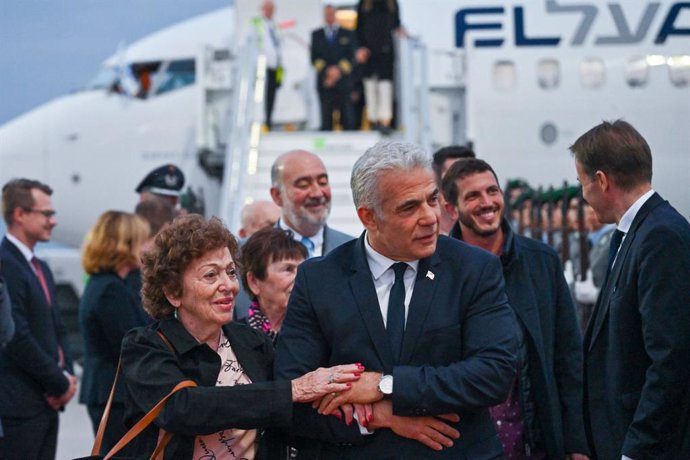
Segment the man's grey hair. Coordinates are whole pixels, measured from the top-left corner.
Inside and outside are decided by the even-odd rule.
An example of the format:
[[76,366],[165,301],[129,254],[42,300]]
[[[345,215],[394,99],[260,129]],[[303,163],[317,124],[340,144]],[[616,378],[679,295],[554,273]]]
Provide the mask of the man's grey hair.
[[373,210],[381,216],[381,199],[379,195],[378,184],[379,178],[386,174],[394,173],[396,171],[408,171],[418,168],[426,169],[431,173],[431,158],[421,147],[415,144],[403,142],[381,141],[367,150],[354,164],[351,177],[351,186],[355,208],[362,206]]
[[280,170],[282,165],[282,161],[275,161],[271,168],[271,183],[272,187],[276,187],[277,188],[282,189],[282,182],[280,176]]

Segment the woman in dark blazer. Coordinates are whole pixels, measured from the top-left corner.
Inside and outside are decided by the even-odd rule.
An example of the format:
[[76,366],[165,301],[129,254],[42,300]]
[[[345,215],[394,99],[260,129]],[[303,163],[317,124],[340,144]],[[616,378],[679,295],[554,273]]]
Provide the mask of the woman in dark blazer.
[[122,376],[126,391],[126,425],[131,426],[183,380],[194,380],[198,386],[181,390],[169,399],[163,411],[148,428],[129,445],[122,454],[146,459],[155,448],[161,429],[174,435],[165,450],[165,459],[215,458],[219,460],[234,458],[276,458],[276,452],[263,436],[263,428],[285,426],[291,424],[293,403],[311,402],[329,393],[343,391],[362,373],[362,366],[354,364],[322,368],[290,381],[272,381],[273,346],[268,336],[243,324],[231,322],[235,299],[239,289],[237,261],[238,243],[217,217],[207,220],[198,215],[188,215],[177,219],[156,237],[153,248],[144,255],[142,296],[145,310],[158,321],[147,327],[134,329],[125,336],[122,348]]
[[[84,245],[82,261],[85,272],[90,276],[79,305],[79,321],[84,344],[84,369],[79,402],[86,405],[95,433],[99,425],[115,375],[122,340],[126,332],[132,328],[145,325],[149,321],[136,293],[124,282],[128,274],[139,267],[141,245],[148,238],[149,226],[144,220],[133,214],[115,211],[106,211],[87,235]],[[116,392],[103,445],[104,452],[108,451],[126,431],[123,423],[124,409],[124,391],[119,387]]]

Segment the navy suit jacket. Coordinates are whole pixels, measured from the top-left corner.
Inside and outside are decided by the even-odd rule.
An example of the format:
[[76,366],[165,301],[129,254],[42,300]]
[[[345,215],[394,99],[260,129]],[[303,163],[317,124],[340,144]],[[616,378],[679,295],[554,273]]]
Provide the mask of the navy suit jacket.
[[391,430],[382,429],[370,436],[362,436],[355,424],[348,427],[333,417],[320,416],[308,405],[297,405],[293,422],[293,435],[323,440],[321,458],[464,458],[496,458],[502,456],[502,450],[487,408],[504,400],[515,377],[517,345],[517,324],[506,298],[499,260],[487,252],[441,236],[436,251],[431,257],[421,260],[409,309],[400,364],[394,364],[371,274],[365,255],[364,235],[358,239],[342,245],[324,257],[307,261],[300,266],[277,345],[275,367],[276,379],[291,379],[322,366],[361,362],[368,370],[392,374],[394,378],[392,401],[394,414],[406,416],[415,416],[459,413],[460,421],[456,426],[462,435],[451,448],[436,452],[415,441],[397,436]]
[[16,246],[4,237],[0,249],[0,258],[2,262],[0,272],[5,279],[12,303],[12,311],[16,329],[14,337],[0,353],[0,415],[11,417],[31,417],[42,411],[50,408],[45,399],[45,394],[56,396],[62,395],[68,388],[69,383],[58,363],[58,345],[63,349],[65,360],[65,369],[72,373],[72,361],[56,301],[57,295],[52,274],[46,263],[40,262],[51,295],[52,305],[48,305],[44,292],[32,268]]
[[[105,272],[92,275],[80,300],[79,311],[80,328],[84,343],[84,370],[81,383],[79,402],[84,404],[105,406],[113,383],[118,362],[123,338],[130,329],[147,325],[151,321],[142,307],[139,296],[131,288],[126,281],[113,272]],[[124,388],[117,385],[114,401],[124,402]]]
[[622,244],[607,284],[603,287],[585,334],[585,416],[590,444],[599,460],[620,459],[622,454],[634,459],[690,459],[690,277],[690,225],[670,204],[655,193],[639,210]]

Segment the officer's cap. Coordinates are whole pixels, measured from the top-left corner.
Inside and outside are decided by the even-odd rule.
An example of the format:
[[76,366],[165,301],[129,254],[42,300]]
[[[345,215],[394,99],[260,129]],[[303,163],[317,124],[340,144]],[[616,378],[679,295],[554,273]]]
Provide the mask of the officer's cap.
[[184,175],[178,167],[172,164],[168,164],[159,167],[150,172],[140,183],[136,189],[136,193],[148,192],[159,195],[179,197],[185,181]]

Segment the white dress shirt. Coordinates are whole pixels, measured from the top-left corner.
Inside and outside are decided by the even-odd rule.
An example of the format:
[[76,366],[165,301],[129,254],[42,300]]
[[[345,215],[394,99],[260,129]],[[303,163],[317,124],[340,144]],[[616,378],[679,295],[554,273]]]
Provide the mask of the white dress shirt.
[[628,209],[624,214],[617,226],[618,230],[624,233],[623,239],[622,239],[612,265],[612,267],[614,266],[619,252],[627,236],[634,219],[641,208],[644,204],[655,192],[652,188],[636,200]]
[[[391,266],[398,262],[383,255],[376,251],[368,242],[368,235],[365,235],[365,250],[367,259],[372,276],[384,324],[386,326],[387,318],[388,304],[391,290],[395,281],[395,274]],[[407,262],[408,266],[404,274],[405,296],[405,320],[407,320],[410,302],[415,284],[417,269],[418,271],[419,260]]]
[[6,236],[8,240],[18,248],[21,253],[25,258],[29,264],[34,273],[36,272],[32,262],[32,259],[36,256],[30,248],[29,248],[22,242],[10,233],[8,233],[4,236]]
[[[272,69],[278,68],[281,64],[280,35],[274,21],[262,18],[263,24],[263,51],[266,57],[267,68]],[[274,40],[271,31],[273,31],[274,35],[277,39],[277,44]]]

